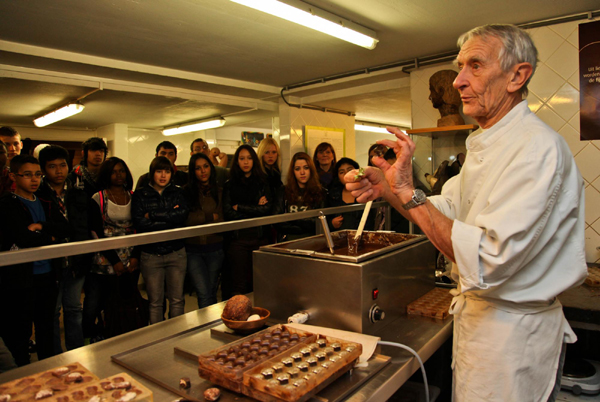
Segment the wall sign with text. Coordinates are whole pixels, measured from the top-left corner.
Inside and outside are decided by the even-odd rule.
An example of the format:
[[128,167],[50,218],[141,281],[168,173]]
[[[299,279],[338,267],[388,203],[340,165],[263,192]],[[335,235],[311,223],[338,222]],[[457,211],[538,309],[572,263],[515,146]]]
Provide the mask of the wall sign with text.
[[591,140],[600,139],[600,21],[596,21],[579,25],[579,61],[580,83],[580,140]]

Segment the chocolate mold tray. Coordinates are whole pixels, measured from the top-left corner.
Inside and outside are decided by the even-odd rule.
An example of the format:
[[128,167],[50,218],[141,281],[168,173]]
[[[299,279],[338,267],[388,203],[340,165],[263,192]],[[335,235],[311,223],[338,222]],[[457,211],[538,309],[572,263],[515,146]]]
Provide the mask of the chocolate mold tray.
[[98,380],[98,377],[92,373],[80,363],[76,362],[70,364],[11,381],[0,385],[0,401],[20,402],[41,400],[53,396],[62,395],[72,389],[92,382]]
[[62,395],[45,399],[42,401],[53,402],[129,402],[153,402],[153,395],[151,391],[139,383],[126,373],[120,373],[70,390]]
[[288,350],[307,343],[312,343],[317,339],[316,335],[282,325],[277,325],[231,343],[199,356],[199,376],[205,378],[216,384],[221,385],[236,392],[242,392],[242,379],[244,372],[269,359],[276,357]]
[[263,401],[281,400],[286,401],[302,401],[307,399],[353,367],[362,352],[362,345],[319,335],[316,342],[291,349],[279,357],[270,359],[266,362],[244,373],[243,380],[246,394]]
[[301,331],[282,325],[277,325],[199,356],[199,376],[221,386],[265,402],[278,401],[304,401],[352,368],[362,351],[362,345]]

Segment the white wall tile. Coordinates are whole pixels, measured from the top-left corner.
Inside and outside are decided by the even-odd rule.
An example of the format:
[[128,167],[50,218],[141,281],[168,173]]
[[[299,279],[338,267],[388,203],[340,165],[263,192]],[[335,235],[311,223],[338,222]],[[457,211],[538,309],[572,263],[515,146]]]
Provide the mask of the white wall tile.
[[562,118],[548,106],[544,105],[537,111],[536,115],[541,118],[544,122],[557,132],[566,124],[566,121]]
[[578,131],[574,129],[570,124],[566,124],[558,131],[567,143],[573,155],[577,155],[587,144],[586,142],[580,141],[580,135]]
[[544,64],[539,63],[535,73],[528,87],[530,91],[536,94],[542,101],[546,101],[552,97],[564,83],[565,80],[555,72]]
[[589,224],[596,221],[596,220],[600,219],[600,192],[596,188],[591,185],[588,185],[585,190],[585,203],[586,207],[585,216],[585,221]]
[[566,40],[577,48],[579,48],[579,33],[578,29],[575,29],[569,36]]
[[600,262],[600,250],[596,250],[600,245],[600,235],[592,228],[590,227],[585,230],[585,247],[586,261],[591,262]]
[[599,191],[600,191],[600,175],[598,178],[591,183],[591,185]]
[[579,110],[579,91],[568,83],[565,83],[548,102],[548,105],[562,118],[566,121],[569,121]]
[[[580,133],[580,122],[579,111],[569,120],[568,124],[572,127],[579,133]],[[584,141],[584,143],[588,143],[586,142]]]
[[[589,226],[597,233],[600,234],[600,219],[598,219]],[[600,244],[599,245],[600,247]]]
[[543,104],[542,100],[536,95],[531,91],[530,91],[526,99],[527,100],[529,109],[533,112],[536,113]]
[[531,35],[534,42],[538,51],[538,57],[541,62],[545,62],[556,50],[564,41],[562,37],[548,27],[541,27],[532,32]]
[[589,143],[575,156],[575,160],[583,178],[590,183],[594,182],[600,175],[600,150],[593,145]]
[[568,82],[579,92],[580,90],[580,82],[579,71],[578,69],[569,77]]
[[570,22],[558,24],[550,26],[549,27],[551,30],[561,36],[561,37],[566,39],[570,37],[573,33],[577,33],[578,26],[578,22],[572,21],[574,22]]
[[563,79],[568,79],[574,72],[578,70],[579,65],[578,54],[578,49],[569,42],[565,41],[558,48],[550,57],[545,64],[557,72]]

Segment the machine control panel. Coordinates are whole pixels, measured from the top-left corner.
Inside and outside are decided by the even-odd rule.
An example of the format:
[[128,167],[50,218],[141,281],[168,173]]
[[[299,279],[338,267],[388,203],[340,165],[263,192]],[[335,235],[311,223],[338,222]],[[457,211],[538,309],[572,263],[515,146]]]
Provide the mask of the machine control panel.
[[375,322],[381,321],[385,319],[385,312],[376,304],[374,304],[370,309],[369,314],[369,318],[372,323],[377,323]]

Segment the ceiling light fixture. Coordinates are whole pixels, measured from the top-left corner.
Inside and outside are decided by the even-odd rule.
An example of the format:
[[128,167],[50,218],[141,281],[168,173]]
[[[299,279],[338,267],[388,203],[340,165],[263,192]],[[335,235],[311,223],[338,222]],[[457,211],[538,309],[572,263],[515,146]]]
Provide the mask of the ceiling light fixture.
[[185,133],[205,130],[215,128],[222,127],[225,123],[225,118],[218,118],[185,125],[173,127],[174,128],[163,129],[162,134],[166,136],[181,134]]
[[351,21],[347,20],[328,12],[298,0],[230,0],[255,9],[287,20],[330,35],[357,45],[371,50],[375,48],[378,41],[376,33]]
[[390,134],[387,130],[386,128],[381,127],[371,126],[360,124],[355,124],[354,128],[355,128],[356,131],[362,131],[379,133]]
[[81,103],[77,102],[76,103],[72,103],[65,106],[47,114],[34,120],[35,126],[39,127],[43,127],[53,123],[60,120],[70,117],[83,111],[84,107]]

